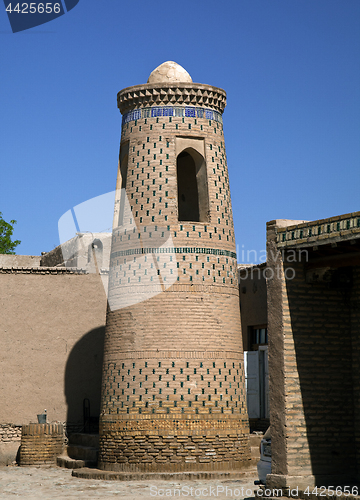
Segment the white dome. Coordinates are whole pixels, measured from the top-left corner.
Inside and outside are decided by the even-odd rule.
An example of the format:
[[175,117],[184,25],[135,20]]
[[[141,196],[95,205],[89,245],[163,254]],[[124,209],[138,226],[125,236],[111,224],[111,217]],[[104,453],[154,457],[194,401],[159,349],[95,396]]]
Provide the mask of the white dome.
[[168,61],[163,63],[153,70],[150,75],[147,82],[152,84],[157,83],[162,83],[185,82],[192,82],[192,79],[188,72],[181,66],[175,62],[171,61]]

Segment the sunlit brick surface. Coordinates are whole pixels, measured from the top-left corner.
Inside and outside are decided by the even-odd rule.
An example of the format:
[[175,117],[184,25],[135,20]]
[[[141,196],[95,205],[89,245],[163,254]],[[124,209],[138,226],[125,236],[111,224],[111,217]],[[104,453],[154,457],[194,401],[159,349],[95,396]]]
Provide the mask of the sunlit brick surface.
[[[228,175],[221,114],[225,106],[226,96],[224,91],[206,85],[190,84],[164,85],[163,89],[148,84],[126,89],[119,93],[118,101],[123,117],[118,188],[126,189],[126,204],[118,194],[115,209],[115,226],[113,234],[110,268],[109,307],[106,330],[100,427],[100,446],[99,467],[109,470],[140,471],[223,470],[243,467],[249,462],[248,421],[246,406],[235,247]],[[196,220],[179,221],[179,168],[176,160],[183,151],[195,151],[199,208]]]

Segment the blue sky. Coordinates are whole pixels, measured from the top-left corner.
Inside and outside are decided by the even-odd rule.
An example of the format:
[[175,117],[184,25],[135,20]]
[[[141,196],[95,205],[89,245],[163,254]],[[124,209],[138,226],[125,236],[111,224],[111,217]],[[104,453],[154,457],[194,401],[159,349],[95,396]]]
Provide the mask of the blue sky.
[[16,253],[37,255],[59,244],[57,221],[70,208],[89,199],[115,189],[120,134],[121,116],[116,104],[116,92],[128,86],[145,83],[151,71],[165,60],[174,60],[184,67],[195,81],[221,87],[227,91],[227,106],[224,113],[224,128],[239,261],[252,249],[259,253],[264,249],[266,221],[278,218],[313,220],[360,210],[359,196],[360,178],[360,1],[356,0],[227,0],[221,2],[197,0],[165,1],[80,0],[79,4],[67,14],[51,22],[13,35],[4,8],[0,8],[1,165],[0,210],[6,219],[18,220],[14,236],[22,241]]

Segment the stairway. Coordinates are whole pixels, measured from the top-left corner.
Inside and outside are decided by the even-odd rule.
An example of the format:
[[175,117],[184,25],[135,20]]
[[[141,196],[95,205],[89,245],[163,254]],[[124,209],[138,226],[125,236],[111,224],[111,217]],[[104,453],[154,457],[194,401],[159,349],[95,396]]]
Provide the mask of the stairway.
[[57,465],[61,467],[72,469],[87,467],[96,467],[97,463],[99,443],[99,434],[93,434],[77,433],[69,436],[69,442],[62,455],[57,457]]

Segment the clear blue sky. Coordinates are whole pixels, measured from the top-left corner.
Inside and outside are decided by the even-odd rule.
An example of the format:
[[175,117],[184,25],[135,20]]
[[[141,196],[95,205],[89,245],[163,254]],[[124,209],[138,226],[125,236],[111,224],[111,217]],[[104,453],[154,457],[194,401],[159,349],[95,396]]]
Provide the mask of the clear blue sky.
[[303,219],[312,220],[360,210],[360,4],[359,0],[202,0],[164,1],[80,0],[79,4],[67,14],[49,23],[27,31],[12,34],[4,8],[0,6],[1,130],[1,149],[0,208],[6,220],[18,219],[14,237],[22,241],[16,253],[37,255],[59,244],[57,224],[62,214],[79,203],[115,189],[120,134],[121,116],[116,104],[116,93],[124,87],[145,83],[151,71],[165,60],[174,60],[185,68],[195,81],[221,87],[227,91],[227,107],[224,113],[224,127],[237,243],[240,249],[262,251],[265,245],[265,223],[276,218]]

